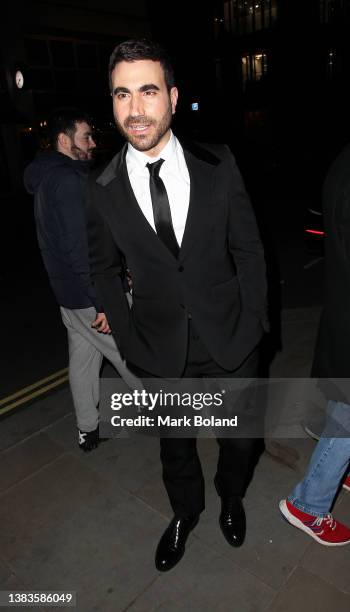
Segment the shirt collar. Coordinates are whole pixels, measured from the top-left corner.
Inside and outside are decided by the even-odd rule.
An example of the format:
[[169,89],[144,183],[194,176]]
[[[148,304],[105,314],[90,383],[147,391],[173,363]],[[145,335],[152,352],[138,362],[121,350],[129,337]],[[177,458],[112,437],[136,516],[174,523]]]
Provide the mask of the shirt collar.
[[176,157],[176,139],[171,130],[169,140],[162,150],[158,156],[153,158],[140,151],[136,150],[129,142],[128,144],[127,155],[130,161],[137,166],[140,170],[145,168],[147,163],[153,163],[160,159],[164,159],[166,161],[170,161]]

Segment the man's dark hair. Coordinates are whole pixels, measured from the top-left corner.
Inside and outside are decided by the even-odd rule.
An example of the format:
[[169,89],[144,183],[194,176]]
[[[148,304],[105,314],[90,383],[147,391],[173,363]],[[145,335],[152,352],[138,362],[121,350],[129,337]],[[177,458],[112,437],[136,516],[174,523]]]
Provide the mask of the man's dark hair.
[[150,60],[160,62],[164,72],[165,81],[168,91],[175,85],[174,71],[167,53],[159,44],[151,40],[145,39],[133,39],[121,43],[115,48],[110,57],[109,66],[109,82],[111,92],[112,90],[112,84],[111,75],[116,65],[122,61],[131,62],[142,60]]
[[77,123],[85,122],[92,126],[92,118],[86,113],[76,108],[70,107],[61,107],[63,108],[58,108],[53,111],[48,123],[49,136],[50,144],[53,149],[57,150],[58,137],[61,132],[67,135],[72,139],[77,129]]

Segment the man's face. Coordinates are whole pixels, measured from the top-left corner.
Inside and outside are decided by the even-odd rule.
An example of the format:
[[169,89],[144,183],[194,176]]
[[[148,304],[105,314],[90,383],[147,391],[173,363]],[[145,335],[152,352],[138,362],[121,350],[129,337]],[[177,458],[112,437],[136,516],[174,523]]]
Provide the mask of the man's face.
[[177,90],[174,86],[169,92],[166,85],[163,68],[159,62],[150,60],[139,60],[132,62],[121,62],[117,64],[112,73],[112,89],[114,117],[118,128],[127,141],[139,151],[143,151],[150,156],[157,156],[169,139],[172,116],[175,112],[178,94]]
[[76,124],[76,130],[72,138],[70,138],[70,158],[77,160],[91,160],[93,151],[97,144],[93,140],[91,128],[86,122],[80,122]]

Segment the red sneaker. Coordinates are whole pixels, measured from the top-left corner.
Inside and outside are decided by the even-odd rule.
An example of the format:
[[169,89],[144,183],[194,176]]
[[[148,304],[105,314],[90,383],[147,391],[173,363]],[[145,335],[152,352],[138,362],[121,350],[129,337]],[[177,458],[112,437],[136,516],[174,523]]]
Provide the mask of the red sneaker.
[[287,500],[281,500],[279,506],[281,512],[284,517],[289,523],[305,532],[315,540],[321,544],[328,546],[338,546],[345,545],[350,543],[350,529],[344,525],[334,520],[330,513],[324,518],[315,516],[304,512],[297,508]]
[[342,487],[349,491],[350,491],[350,474],[344,481]]

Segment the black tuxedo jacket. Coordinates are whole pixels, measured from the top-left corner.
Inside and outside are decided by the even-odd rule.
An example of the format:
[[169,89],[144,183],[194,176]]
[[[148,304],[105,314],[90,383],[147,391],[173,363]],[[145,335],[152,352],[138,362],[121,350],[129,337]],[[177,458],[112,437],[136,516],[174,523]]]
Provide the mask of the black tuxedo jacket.
[[[257,344],[268,324],[266,317],[266,284],[264,255],[253,211],[235,160],[225,145],[193,145],[189,147],[182,143],[190,177],[190,202],[185,230],[178,260],[169,251],[146,220],[137,202],[130,184],[125,163],[126,146],[116,155],[102,173],[90,179],[89,192],[89,216],[88,227],[92,277],[116,341],[124,357],[130,362],[152,374],[165,377],[180,377],[185,367],[188,336],[188,315],[192,317],[195,326],[211,356],[220,366],[230,371],[236,369]],[[129,309],[122,281],[125,262],[131,273],[133,288],[133,307]]]

